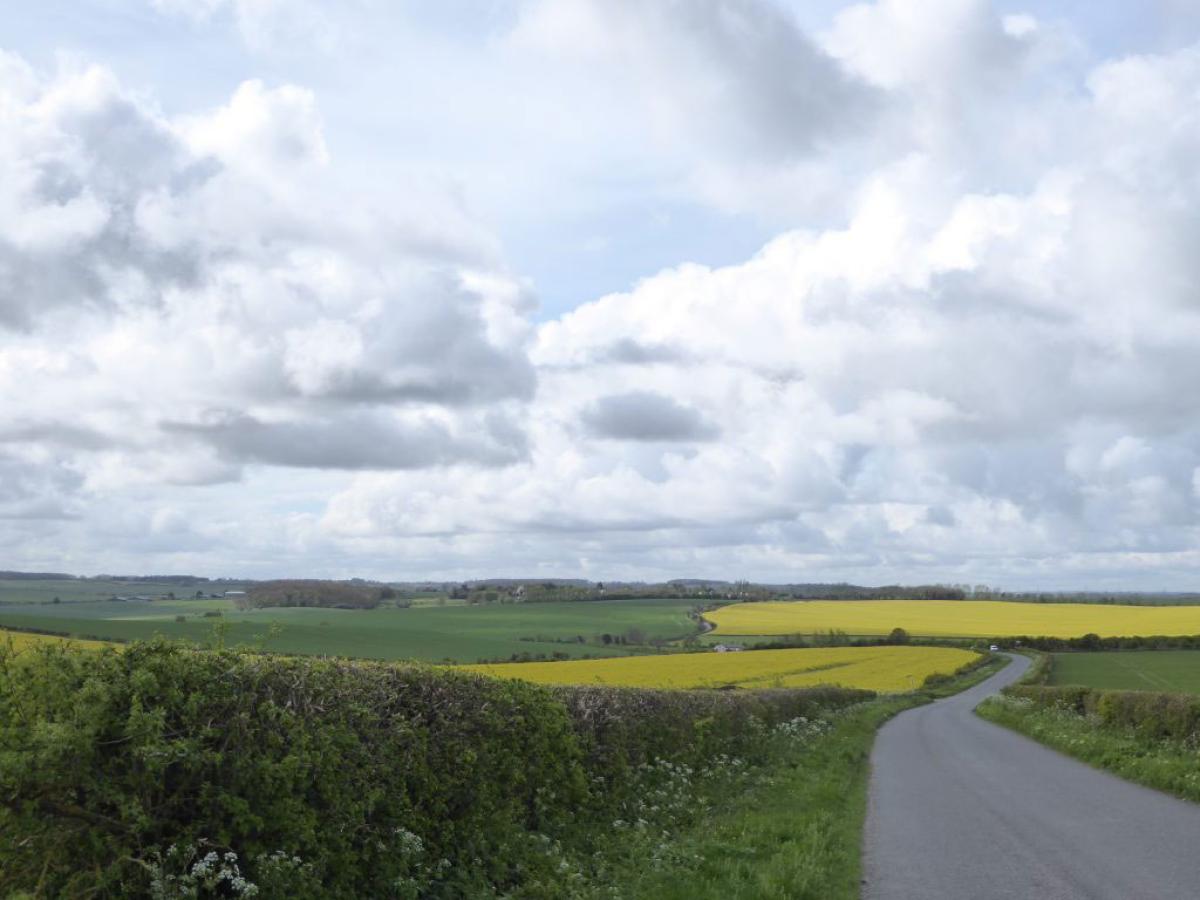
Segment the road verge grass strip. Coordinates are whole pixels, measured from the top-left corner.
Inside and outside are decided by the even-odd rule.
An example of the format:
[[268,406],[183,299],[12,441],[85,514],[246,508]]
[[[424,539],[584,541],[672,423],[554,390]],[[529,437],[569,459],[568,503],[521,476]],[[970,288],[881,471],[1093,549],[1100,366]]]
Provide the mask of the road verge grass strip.
[[1200,769],[1197,764],[1200,741],[1200,697],[1186,694],[1106,690],[1077,686],[1053,686],[1045,683],[1051,677],[1053,660],[1049,654],[1042,654],[1022,680],[980,704],[975,711],[980,717],[1018,732],[1060,752],[1134,782],[1200,803]]
[[838,712],[829,717],[831,727],[823,736],[764,767],[753,786],[715,801],[708,812],[677,833],[656,855],[645,855],[631,866],[622,895],[645,900],[848,900],[858,897],[861,883],[861,853],[870,769],[869,757],[879,727],[899,712],[960,692],[988,678],[1008,664],[1003,656],[982,656],[977,663],[949,677],[934,678],[919,692],[883,697]]

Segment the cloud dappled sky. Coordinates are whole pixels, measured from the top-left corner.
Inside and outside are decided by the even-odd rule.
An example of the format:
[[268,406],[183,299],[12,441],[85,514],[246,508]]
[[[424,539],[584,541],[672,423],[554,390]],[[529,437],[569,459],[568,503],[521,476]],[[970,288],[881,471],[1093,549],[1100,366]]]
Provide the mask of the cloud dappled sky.
[[1200,9],[1190,2],[891,0],[857,4],[768,0],[465,0],[435,4],[371,0],[51,0],[0,18],[0,568],[406,578],[518,575],[624,578],[985,582],[1005,587],[1196,589],[1200,547]]

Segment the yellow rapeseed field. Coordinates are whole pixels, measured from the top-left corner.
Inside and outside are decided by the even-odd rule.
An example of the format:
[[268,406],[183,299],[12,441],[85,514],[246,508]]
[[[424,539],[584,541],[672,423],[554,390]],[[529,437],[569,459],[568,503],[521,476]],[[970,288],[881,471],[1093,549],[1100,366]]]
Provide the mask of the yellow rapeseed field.
[[974,652],[951,648],[886,646],[772,650],[723,653],[712,652],[551,662],[513,663],[465,666],[461,668],[499,677],[516,678],[543,684],[580,684],[681,689],[694,688],[715,688],[730,685],[747,688],[796,687],[828,684],[886,692],[903,692],[920,686],[929,674],[953,672],[978,657]]
[[994,637],[1017,636],[1078,637],[1092,632],[1102,637],[1152,635],[1200,635],[1200,606],[1144,606],[984,601],[800,601],[733,604],[704,615],[716,628],[716,633],[734,635],[788,635],[839,630],[851,635],[883,635],[898,627],[918,636]]
[[83,649],[98,649],[113,645],[106,642],[71,638],[71,639],[54,636],[20,632],[0,629],[0,647],[7,647],[11,645],[17,652],[38,646],[53,643],[65,643],[74,648]]

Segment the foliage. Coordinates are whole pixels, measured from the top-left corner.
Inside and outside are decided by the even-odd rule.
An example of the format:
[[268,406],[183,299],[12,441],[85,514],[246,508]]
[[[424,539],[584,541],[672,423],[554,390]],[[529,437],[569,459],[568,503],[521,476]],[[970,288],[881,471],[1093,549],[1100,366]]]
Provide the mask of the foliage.
[[865,811],[870,751],[877,727],[894,714],[921,701],[911,695],[875,700],[826,719],[821,736],[809,740],[801,752],[781,753],[773,766],[757,770],[737,794],[669,843],[632,858],[625,881],[632,886],[629,896],[646,900],[725,900],[731,898],[770,900],[857,900],[860,889],[861,830]]
[[768,650],[740,653],[697,653],[576,661],[473,666],[468,669],[506,678],[517,678],[542,684],[596,684],[668,688],[727,687],[756,688],[809,686],[827,684],[889,692],[914,690],[934,674],[950,674],[979,658],[974,652],[952,648],[878,646],[807,649]]
[[811,736],[814,725],[823,726],[819,737],[811,737],[797,750],[784,747],[768,765],[750,770],[747,782],[727,784],[726,797],[712,797],[712,814],[697,818],[690,827],[644,852],[631,854],[621,883],[629,886],[628,896],[645,900],[726,900],[733,897],[760,900],[846,900],[859,897],[862,826],[865,813],[870,751],[878,726],[899,711],[969,687],[998,670],[1007,659],[987,656],[968,672],[917,694],[893,695],[858,705],[804,726]]
[[1071,638],[1021,636],[1016,639],[1005,639],[1004,643],[1016,643],[1026,648],[1047,652],[1079,651],[1090,652],[1140,650],[1164,651],[1169,650],[1200,650],[1200,633],[1175,635],[1151,634],[1116,637],[1100,637],[1094,634]]
[[661,765],[712,766],[714,759],[761,759],[765,734],[781,725],[861,701],[870,694],[833,688],[753,692],[671,692],[545,687],[429,668],[188,650],[170,643],[154,642],[83,654],[52,643],[27,653],[0,648],[0,793],[0,896],[26,891],[43,896],[247,896],[243,881],[265,897],[562,897],[563,872],[583,872],[620,815],[642,799],[653,773]]
[[255,584],[242,596],[235,599],[235,603],[242,609],[253,609],[271,607],[310,607],[352,609],[372,609],[378,607],[388,589],[357,582],[318,580],[275,580]]
[[1145,606],[1091,605],[1075,603],[1015,603],[996,601],[904,600],[819,601],[742,603],[726,606],[705,615],[720,635],[788,635],[840,629],[852,635],[885,635],[900,627],[911,635],[930,636],[988,637],[1042,635],[1060,639],[1078,638],[1082,647],[1097,648],[1119,636],[1156,634],[1181,636],[1200,635],[1200,606]]
[[1008,696],[1024,699],[1037,708],[1065,710],[1088,718],[1099,726],[1120,729],[1128,729],[1150,739],[1165,739],[1200,743],[1200,697],[1187,694],[1100,690],[1083,686],[1053,686],[1022,684],[1007,688]]

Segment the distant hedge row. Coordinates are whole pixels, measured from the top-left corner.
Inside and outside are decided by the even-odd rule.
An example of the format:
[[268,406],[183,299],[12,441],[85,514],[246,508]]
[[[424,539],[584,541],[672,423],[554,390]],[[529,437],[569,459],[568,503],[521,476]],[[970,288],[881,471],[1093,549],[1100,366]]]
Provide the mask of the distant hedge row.
[[1005,689],[1008,695],[1028,700],[1038,707],[1068,710],[1077,714],[1093,716],[1105,727],[1130,729],[1147,738],[1155,740],[1167,739],[1183,741],[1200,741],[1200,697],[1187,694],[1105,690],[1076,686],[1051,686],[1032,684],[1018,684]]
[[991,643],[1006,647],[1016,646],[1048,652],[1065,651],[1095,651],[1144,649],[1155,650],[1178,649],[1200,649],[1200,635],[1165,635],[1102,637],[1095,634],[1088,634],[1079,637],[1067,638],[1038,636],[998,637],[990,639]]
[[0,894],[57,897],[133,896],[382,897],[556,897],[563,848],[584,853],[626,796],[637,790],[645,763],[666,759],[690,765],[731,753],[751,759],[766,727],[867,699],[867,692],[831,688],[758,692],[668,692],[587,688],[554,689],[420,667],[188,650],[157,641],[112,651],[81,653],[55,647],[16,655],[0,651]]

